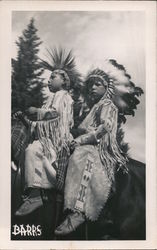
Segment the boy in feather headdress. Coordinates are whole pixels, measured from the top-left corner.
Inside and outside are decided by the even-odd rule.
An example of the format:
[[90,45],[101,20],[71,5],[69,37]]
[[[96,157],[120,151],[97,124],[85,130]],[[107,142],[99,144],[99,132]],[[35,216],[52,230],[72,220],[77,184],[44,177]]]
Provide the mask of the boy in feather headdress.
[[64,51],[60,50],[59,53],[55,48],[50,54],[52,61],[52,65],[45,61],[42,61],[43,67],[51,71],[52,72],[47,86],[43,87],[42,92],[46,97],[44,102],[42,108],[30,107],[27,112],[29,115],[36,116],[37,121],[31,123],[31,131],[34,131],[36,138],[31,144],[29,144],[25,151],[25,191],[29,190],[29,194],[26,198],[21,206],[16,213],[17,216],[22,216],[30,213],[43,204],[40,194],[40,189],[50,189],[55,187],[61,192],[63,192],[65,173],[66,171],[67,161],[69,154],[69,145],[72,138],[70,133],[70,129],[73,125],[73,101],[68,92],[70,85],[70,79],[76,79],[79,75],[75,69],[74,59],[72,56],[71,52],[65,57]]
[[[79,127],[84,133],[75,139],[75,148],[74,152],[70,158],[68,168],[65,185],[64,205],[64,209],[71,210],[64,221],[55,231],[56,235],[65,235],[74,231],[78,226],[84,222],[86,218],[92,221],[97,220],[101,211],[108,199],[114,182],[114,172],[116,167],[121,168],[127,173],[127,169],[126,165],[127,159],[123,154],[118,145],[116,138],[119,111],[123,117],[129,109],[129,105],[122,98],[127,93],[130,97],[132,94],[132,101],[134,102],[136,98],[135,95],[137,95],[135,86],[133,86],[131,82],[125,89],[124,83],[117,82],[114,86],[113,76],[99,69],[96,69],[88,74],[86,82],[87,83],[88,95],[91,99],[88,101],[94,103],[90,111]],[[118,91],[122,93],[121,99]],[[114,67],[111,60],[109,63]],[[115,95],[117,96],[114,104]],[[120,69],[116,68],[114,69],[118,71]],[[129,77],[126,75],[127,81]],[[142,92],[140,88],[138,90]]]

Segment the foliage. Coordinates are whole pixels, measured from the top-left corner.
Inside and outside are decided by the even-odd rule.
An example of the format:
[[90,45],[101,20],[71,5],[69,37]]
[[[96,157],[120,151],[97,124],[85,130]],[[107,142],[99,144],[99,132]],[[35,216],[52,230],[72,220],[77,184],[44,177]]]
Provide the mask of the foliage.
[[40,88],[42,81],[41,74],[42,76],[43,70],[39,62],[38,63],[39,57],[38,59],[39,45],[42,43],[37,35],[37,31],[38,31],[35,27],[34,22],[33,17],[25,30],[24,30],[16,43],[18,47],[17,59],[12,59],[12,112],[19,110],[24,110],[31,106],[40,106]]

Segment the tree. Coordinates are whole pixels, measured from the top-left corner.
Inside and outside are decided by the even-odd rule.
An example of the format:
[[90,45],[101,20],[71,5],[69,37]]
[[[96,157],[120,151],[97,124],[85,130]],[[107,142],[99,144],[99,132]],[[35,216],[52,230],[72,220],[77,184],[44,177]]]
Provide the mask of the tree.
[[18,51],[17,58],[12,60],[12,113],[18,110],[22,110],[22,111],[26,109],[30,106],[38,106],[41,104],[40,95],[40,87],[43,79],[41,77],[43,70],[39,61],[38,55],[39,49],[39,45],[42,43],[37,35],[37,31],[38,31],[35,27],[34,22],[33,17],[25,30],[24,30],[16,43],[18,47]]

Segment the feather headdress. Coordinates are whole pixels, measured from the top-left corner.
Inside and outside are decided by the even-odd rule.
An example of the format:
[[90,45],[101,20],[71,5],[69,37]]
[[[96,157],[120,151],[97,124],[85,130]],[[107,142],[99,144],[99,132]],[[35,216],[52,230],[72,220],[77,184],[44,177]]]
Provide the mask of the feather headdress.
[[131,81],[131,77],[126,71],[125,67],[122,65],[117,63],[117,61],[113,59],[110,59],[105,61],[104,70],[105,72],[113,83],[114,90],[114,94],[112,98],[113,101],[118,108],[119,110],[119,117],[120,121],[125,122],[126,120],[125,115],[133,115],[134,117],[135,111],[134,111],[137,107],[137,106],[140,102],[138,98],[140,95],[144,93],[141,87],[136,87],[134,83]]
[[73,86],[78,83],[80,79],[80,75],[79,73],[76,69],[75,59],[73,55],[72,56],[72,51],[70,51],[67,53],[66,54],[65,49],[59,48],[60,49],[55,48],[53,49],[47,49],[48,55],[48,61],[42,60],[41,60],[42,62],[41,63],[44,69],[50,70],[52,72],[56,71],[62,73],[64,76],[65,83],[66,87],[66,89],[68,89],[72,86]]
[[91,83],[92,84],[93,81],[97,81],[98,80],[102,82],[102,83],[106,88],[106,97],[111,98],[114,93],[114,90],[112,82],[106,73],[102,70],[98,68],[97,68],[95,69],[88,73],[88,74],[85,81],[88,87],[89,87]]
[[105,98],[107,98],[111,99],[113,94],[114,94],[114,88],[112,82],[108,76],[102,69],[97,68],[92,70],[87,74],[87,75],[84,82],[84,97],[88,106],[91,107],[92,107],[95,102],[95,98],[90,93],[90,89],[95,82],[99,81],[103,84],[106,89]]

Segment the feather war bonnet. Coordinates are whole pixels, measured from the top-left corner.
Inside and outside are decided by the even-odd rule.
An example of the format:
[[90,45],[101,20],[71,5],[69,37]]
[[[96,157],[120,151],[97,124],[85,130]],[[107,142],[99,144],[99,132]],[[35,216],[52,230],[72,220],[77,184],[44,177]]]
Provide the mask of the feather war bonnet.
[[110,59],[105,61],[104,70],[110,79],[110,82],[112,82],[114,89],[114,94],[112,97],[113,101],[118,108],[119,110],[119,115],[120,121],[125,122],[126,120],[125,115],[130,115],[134,116],[135,115],[135,111],[133,110],[137,109],[137,106],[140,102],[138,98],[142,94],[144,93],[142,89],[142,88],[135,86],[135,84],[131,81],[131,77],[126,71],[125,67],[122,65],[117,63],[117,61],[113,59]]

